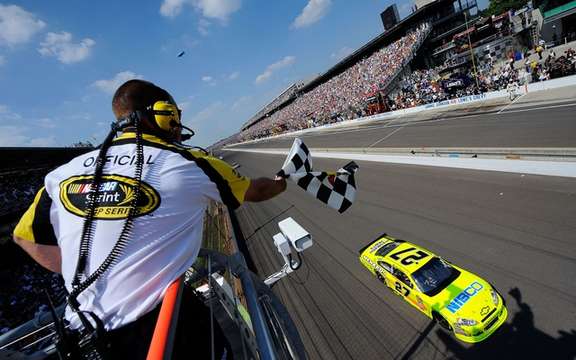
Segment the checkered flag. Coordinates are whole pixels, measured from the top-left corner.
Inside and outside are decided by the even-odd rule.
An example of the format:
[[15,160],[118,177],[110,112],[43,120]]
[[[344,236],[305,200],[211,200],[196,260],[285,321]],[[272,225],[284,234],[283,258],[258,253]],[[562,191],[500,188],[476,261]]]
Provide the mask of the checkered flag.
[[278,175],[283,177],[292,179],[296,184],[330,207],[335,209],[342,213],[348,209],[355,200],[356,192],[356,186],[354,176],[359,166],[356,163],[350,162],[335,173],[321,172],[314,172],[312,169],[312,161],[309,150],[301,140],[296,138],[284,164]]
[[307,147],[300,138],[296,138],[286,159],[281,169],[276,175],[286,178],[292,174],[305,172],[307,173],[312,171],[312,160],[309,151]]

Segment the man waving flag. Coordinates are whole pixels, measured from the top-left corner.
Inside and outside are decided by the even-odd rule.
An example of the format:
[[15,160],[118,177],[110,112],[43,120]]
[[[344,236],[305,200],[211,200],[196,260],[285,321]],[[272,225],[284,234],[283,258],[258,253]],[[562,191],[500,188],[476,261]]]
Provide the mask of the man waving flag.
[[308,149],[301,139],[296,138],[286,159],[281,169],[277,175],[285,178],[289,178],[306,191],[330,207],[335,209],[342,213],[348,209],[354,201],[356,196],[356,185],[354,175],[359,167],[356,163],[351,162],[344,166],[334,173],[326,172],[317,172],[313,171],[312,158]]

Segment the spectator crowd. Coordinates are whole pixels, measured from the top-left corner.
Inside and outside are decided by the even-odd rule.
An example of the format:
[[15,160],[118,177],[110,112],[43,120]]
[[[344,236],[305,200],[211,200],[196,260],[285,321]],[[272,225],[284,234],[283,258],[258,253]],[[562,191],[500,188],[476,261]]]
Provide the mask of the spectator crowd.
[[31,204],[36,192],[40,189],[43,184],[43,180],[49,169],[43,168],[38,169],[20,170],[2,173],[0,176],[0,217],[14,212],[21,211]]
[[[0,227],[0,260],[2,264],[0,272],[0,281],[3,285],[0,289],[0,335],[5,332],[32,319],[40,313],[48,310],[47,306],[48,302],[44,290],[48,291],[56,303],[61,302],[64,290],[60,275],[44,269],[25,254],[15,254],[14,252],[21,252],[16,245],[10,243],[11,234],[17,220],[32,202],[36,193],[42,187],[44,177],[51,168],[38,168],[6,171],[0,174],[0,218],[3,222]],[[16,262],[20,266],[6,266],[6,263]]]
[[62,302],[65,296],[65,292],[62,279],[60,275],[44,269],[39,265],[30,260],[30,263],[12,269],[8,269],[0,271],[0,281],[3,283],[0,291],[0,335],[34,318],[40,314],[49,310],[48,305],[48,301],[45,291],[49,293],[54,303],[58,304]]
[[344,71],[306,93],[301,95],[288,105],[273,113],[263,120],[247,129],[240,137],[245,140],[268,136],[291,130],[296,130],[334,122],[340,120],[356,118],[363,115],[366,95],[384,88],[389,84],[412,58],[430,31],[430,25],[424,24],[405,36],[356,63]]
[[386,89],[411,60],[429,32],[429,25],[425,24],[412,32],[351,66],[346,70],[307,92],[299,95],[295,100],[246,129],[239,134],[239,141],[250,140],[366,116],[374,113],[368,99],[382,99],[378,112],[398,110],[491,91],[506,90],[514,92],[522,85],[569,75],[576,73],[576,52],[572,49],[567,49],[561,56],[557,56],[554,51],[549,51],[547,57],[542,57],[542,52],[536,52],[540,57],[535,60],[526,60],[524,66],[518,66],[518,62],[512,57],[500,64],[487,63],[479,68],[477,77],[472,75],[473,71],[464,67],[448,76],[440,74],[446,70],[446,66],[416,71],[401,76],[394,91],[385,94]]

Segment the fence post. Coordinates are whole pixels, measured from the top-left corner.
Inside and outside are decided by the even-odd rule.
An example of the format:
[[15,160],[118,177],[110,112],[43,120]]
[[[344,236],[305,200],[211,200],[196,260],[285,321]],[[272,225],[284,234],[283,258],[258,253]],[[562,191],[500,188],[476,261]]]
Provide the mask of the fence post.
[[[245,257],[251,258],[249,253],[243,255],[241,249],[237,254],[232,256],[232,269],[240,279],[242,284],[246,301],[250,315],[258,347],[260,358],[264,360],[276,360],[276,355],[272,341],[271,335],[265,321],[259,302],[255,286],[248,270],[249,266],[246,263]],[[232,227],[232,234],[235,239],[239,249],[245,248],[247,250],[245,239],[234,210],[228,206],[228,212]]]

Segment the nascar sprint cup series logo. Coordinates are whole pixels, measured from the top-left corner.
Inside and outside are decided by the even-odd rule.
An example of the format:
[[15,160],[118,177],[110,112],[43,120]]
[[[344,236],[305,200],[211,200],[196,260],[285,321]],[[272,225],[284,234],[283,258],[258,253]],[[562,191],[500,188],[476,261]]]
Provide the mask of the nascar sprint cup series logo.
[[[99,191],[95,213],[95,218],[105,220],[114,220],[127,218],[131,207],[131,203],[135,196],[135,186],[137,182],[135,179],[118,175],[103,175]],[[60,185],[60,198],[65,208],[70,212],[81,217],[85,217],[88,212],[87,204],[91,193],[91,184],[93,180],[93,175],[84,175],[82,176],[74,176],[64,181]],[[156,190],[146,183],[142,181],[140,186],[141,192],[138,200],[136,217],[148,214],[157,209],[160,204],[160,197]]]

